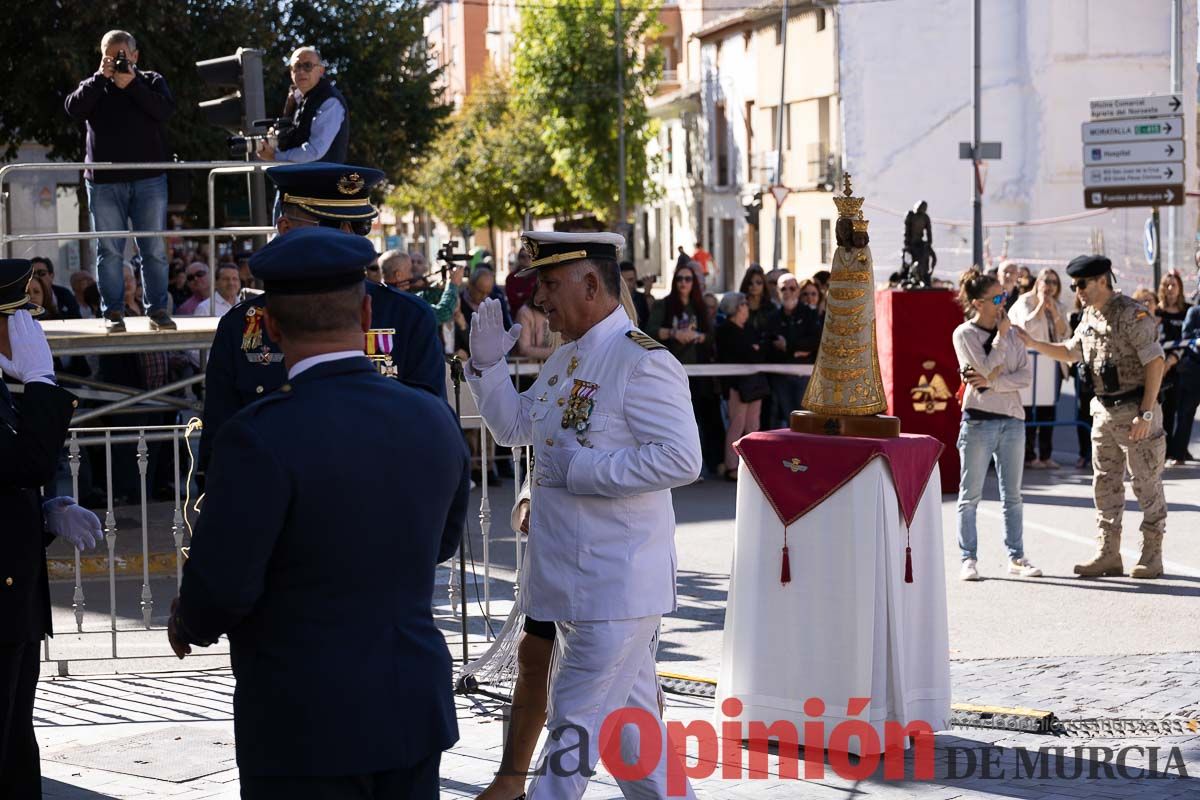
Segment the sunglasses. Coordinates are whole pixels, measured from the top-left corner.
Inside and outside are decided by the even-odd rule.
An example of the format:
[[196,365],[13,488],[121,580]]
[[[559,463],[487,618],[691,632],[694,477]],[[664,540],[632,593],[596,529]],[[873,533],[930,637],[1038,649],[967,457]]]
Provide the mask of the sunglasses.
[[207,270],[200,270],[195,272],[188,274],[187,279],[190,280],[206,276],[208,274]]
[[689,283],[693,282],[693,278],[690,276],[686,276],[682,275],[675,278],[676,282],[681,283]]
[[371,272],[379,272],[381,268],[377,265],[371,265],[366,267],[366,271]]
[[798,291],[798,287],[792,286],[784,286],[779,288],[779,291],[784,292],[793,292]]
[[45,269],[39,269],[33,271],[32,275],[39,278],[46,277],[50,275],[49,271]]
[[313,70],[322,65],[312,62],[302,62],[304,61],[290,65],[290,72],[296,72],[311,73]]
[[1077,292],[1081,289],[1086,288],[1090,281],[1089,279],[1085,279],[1078,281],[1073,281],[1070,285],[1072,290]]
[[1007,298],[1007,295],[1002,293],[995,296],[991,298],[990,302],[995,306],[1000,306],[1004,304]]

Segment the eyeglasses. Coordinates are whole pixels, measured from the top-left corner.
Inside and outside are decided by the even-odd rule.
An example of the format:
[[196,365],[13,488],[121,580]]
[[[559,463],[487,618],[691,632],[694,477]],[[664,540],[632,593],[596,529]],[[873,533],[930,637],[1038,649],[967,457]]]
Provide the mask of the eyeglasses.
[[311,73],[316,68],[323,65],[318,63],[301,61],[291,65],[289,68],[291,72],[296,72]]

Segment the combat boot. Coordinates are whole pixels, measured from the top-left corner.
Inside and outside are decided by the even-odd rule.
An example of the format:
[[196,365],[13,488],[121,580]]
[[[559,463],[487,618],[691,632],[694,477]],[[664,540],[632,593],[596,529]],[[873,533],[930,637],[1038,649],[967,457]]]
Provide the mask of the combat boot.
[[1121,533],[1106,533],[1102,532],[1097,536],[1098,550],[1095,556],[1088,562],[1074,566],[1075,574],[1086,577],[1113,576],[1120,576],[1124,574],[1120,550]]
[[1130,572],[1130,578],[1151,579],[1160,577],[1163,573],[1162,556],[1162,533],[1153,533],[1143,532],[1143,540],[1139,562]]

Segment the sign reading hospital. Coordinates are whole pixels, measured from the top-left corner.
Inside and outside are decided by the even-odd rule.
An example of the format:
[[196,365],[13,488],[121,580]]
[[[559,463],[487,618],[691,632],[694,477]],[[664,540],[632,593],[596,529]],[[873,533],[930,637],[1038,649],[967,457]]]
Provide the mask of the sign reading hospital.
[[1085,166],[1106,165],[1174,163],[1183,163],[1185,156],[1185,147],[1182,140],[1127,142],[1111,144],[1095,144],[1083,146],[1083,162]]

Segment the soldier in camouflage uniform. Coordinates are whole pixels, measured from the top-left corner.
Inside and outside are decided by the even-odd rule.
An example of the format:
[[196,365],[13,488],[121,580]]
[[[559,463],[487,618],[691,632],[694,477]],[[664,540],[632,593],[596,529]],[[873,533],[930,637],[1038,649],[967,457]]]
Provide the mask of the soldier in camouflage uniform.
[[1042,354],[1066,362],[1083,361],[1085,379],[1094,387],[1092,441],[1093,445],[1094,491],[1099,531],[1099,550],[1091,561],[1074,566],[1075,574],[1091,577],[1124,574],[1120,551],[1122,517],[1125,501],[1124,478],[1127,465],[1132,478],[1132,488],[1143,513],[1141,555],[1130,576],[1136,578],[1156,578],[1162,575],[1162,543],[1167,513],[1162,481],[1165,452],[1165,438],[1158,396],[1164,370],[1164,354],[1158,339],[1154,317],[1140,303],[1113,291],[1110,259],[1100,256],[1081,256],[1071,261],[1066,271],[1086,308],[1073,337],[1059,344],[1034,341],[1024,330],[1017,329],[1027,345]]

